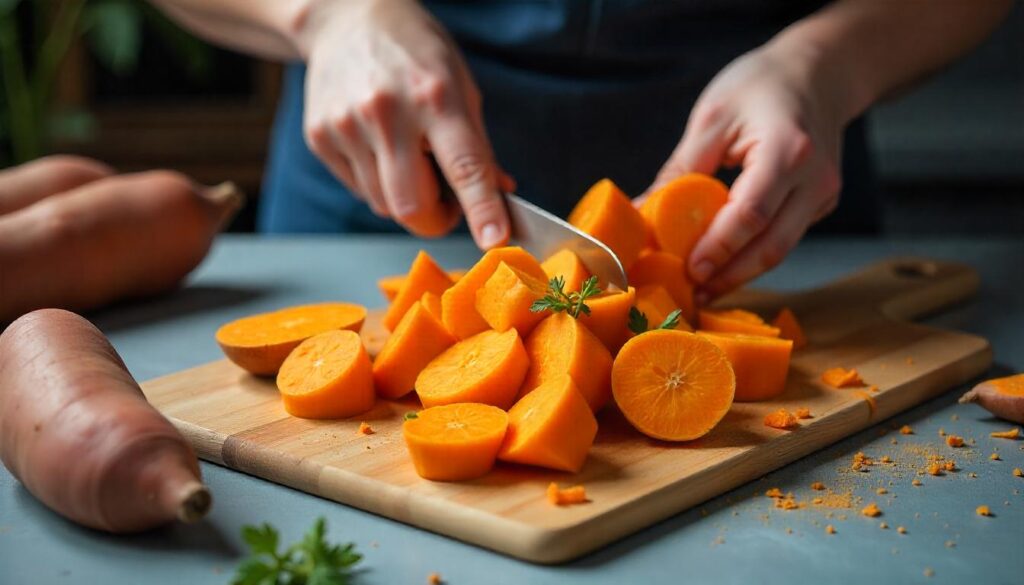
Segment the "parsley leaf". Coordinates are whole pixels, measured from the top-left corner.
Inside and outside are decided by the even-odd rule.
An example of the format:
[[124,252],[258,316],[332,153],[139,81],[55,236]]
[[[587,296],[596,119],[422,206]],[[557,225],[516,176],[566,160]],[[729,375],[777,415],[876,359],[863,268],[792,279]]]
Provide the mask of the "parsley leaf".
[[[630,308],[628,327],[634,334],[638,335],[649,331],[649,324],[647,316],[634,306]],[[665,319],[654,330],[668,329],[669,330],[677,328],[681,320],[681,310],[677,309],[667,315]]]
[[355,551],[355,544],[333,545],[325,541],[326,521],[319,517],[302,540],[278,553],[279,536],[277,531],[268,524],[242,527],[242,538],[250,546],[251,556],[240,563],[231,585],[277,585],[281,583],[292,585],[348,585],[353,575],[351,570],[363,557]]
[[568,293],[564,292],[565,280],[561,275],[550,279],[548,290],[544,297],[535,301],[529,309],[533,312],[540,312],[549,310],[555,313],[563,311],[577,319],[581,314],[590,315],[590,307],[586,305],[586,300],[601,293],[597,277],[592,276],[582,283],[580,290]]

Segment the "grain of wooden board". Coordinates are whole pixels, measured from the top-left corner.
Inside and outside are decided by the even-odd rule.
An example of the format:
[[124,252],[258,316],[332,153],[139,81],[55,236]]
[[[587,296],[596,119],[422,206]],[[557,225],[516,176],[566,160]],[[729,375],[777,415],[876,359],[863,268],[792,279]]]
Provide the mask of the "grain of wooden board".
[[[253,377],[223,360],[143,383],[145,394],[189,438],[203,459],[464,541],[537,563],[557,563],[570,560],[736,487],[979,375],[991,364],[991,349],[985,339],[957,332],[939,330],[906,321],[968,299],[978,287],[977,274],[967,266],[923,259],[892,259],[816,290],[784,294],[754,290],[743,290],[718,303],[723,306],[743,306],[770,317],[783,305],[792,308],[804,326],[811,345],[794,355],[785,393],[777,399],[760,403],[737,403],[719,426],[703,439],[678,445],[651,440],[632,430],[613,406],[601,413],[598,438],[584,468],[576,475],[502,464],[483,479],[462,483],[435,483],[416,476],[400,435],[403,413],[419,408],[414,398],[396,402],[380,401],[372,411],[352,420],[316,421],[293,418],[284,412],[272,380]],[[827,388],[818,380],[821,372],[832,366],[855,367],[867,382],[878,386],[873,408],[860,392]],[[556,508],[547,502],[544,489],[551,482],[585,484],[590,503]],[[791,432],[764,427],[763,415],[779,408],[808,407],[814,415]],[[376,310],[364,329],[364,339],[373,354],[385,340]],[[362,436],[356,432],[361,420],[370,423],[376,433]]]

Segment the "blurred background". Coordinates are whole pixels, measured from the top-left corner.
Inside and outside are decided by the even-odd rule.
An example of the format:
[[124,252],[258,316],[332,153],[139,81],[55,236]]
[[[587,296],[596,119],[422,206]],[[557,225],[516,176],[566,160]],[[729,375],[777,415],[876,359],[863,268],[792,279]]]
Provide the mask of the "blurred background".
[[[100,159],[123,171],[172,167],[208,184],[233,179],[254,201],[235,221],[231,231],[252,231],[266,151],[280,84],[281,66],[211,47],[179,29],[142,1],[133,0],[0,0],[0,168],[52,152],[76,153]],[[1024,7],[1017,3],[1006,23],[976,52],[920,87],[869,112],[873,153],[884,200],[884,233],[888,235],[1024,234]]]

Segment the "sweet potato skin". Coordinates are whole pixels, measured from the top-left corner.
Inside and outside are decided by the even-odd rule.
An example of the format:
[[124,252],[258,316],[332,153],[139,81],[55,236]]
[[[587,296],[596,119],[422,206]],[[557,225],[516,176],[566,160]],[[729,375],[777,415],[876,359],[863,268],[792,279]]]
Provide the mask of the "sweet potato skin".
[[211,190],[198,187],[182,175],[164,170],[99,179],[64,193],[53,195],[0,218],[0,322],[5,322],[34,309],[50,306],[83,311],[125,298],[146,296],[162,292],[178,284],[205,256],[217,231],[240,205],[241,195],[235,190]]
[[103,163],[82,157],[67,155],[54,155],[41,158],[28,163],[0,171],[0,216],[29,206],[47,197],[73,189],[94,181],[114,175],[114,171]]
[[54,308],[27,314],[10,325],[0,337],[0,459],[34,496],[59,514],[86,526],[112,532],[133,532],[148,529],[178,518],[191,521],[200,518],[210,506],[209,493],[201,483],[197,459],[189,444],[167,420],[151,407],[113,348],[96,328],[78,315]]
[[976,402],[995,416],[1014,423],[1024,424],[1024,393],[1020,393],[1020,388],[1024,386],[1024,375],[1018,375],[993,380],[989,380],[979,383],[959,399],[960,403]]

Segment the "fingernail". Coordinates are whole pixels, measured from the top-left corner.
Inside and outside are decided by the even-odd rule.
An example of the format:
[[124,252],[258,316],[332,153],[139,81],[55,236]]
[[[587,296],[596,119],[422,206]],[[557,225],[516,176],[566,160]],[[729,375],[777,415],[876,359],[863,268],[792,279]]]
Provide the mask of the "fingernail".
[[502,239],[502,231],[496,223],[488,223],[480,230],[480,243],[482,248],[486,250],[494,247],[501,243]]
[[714,264],[708,260],[703,260],[698,262],[691,272],[692,277],[699,283],[704,283],[710,277],[714,270]]

